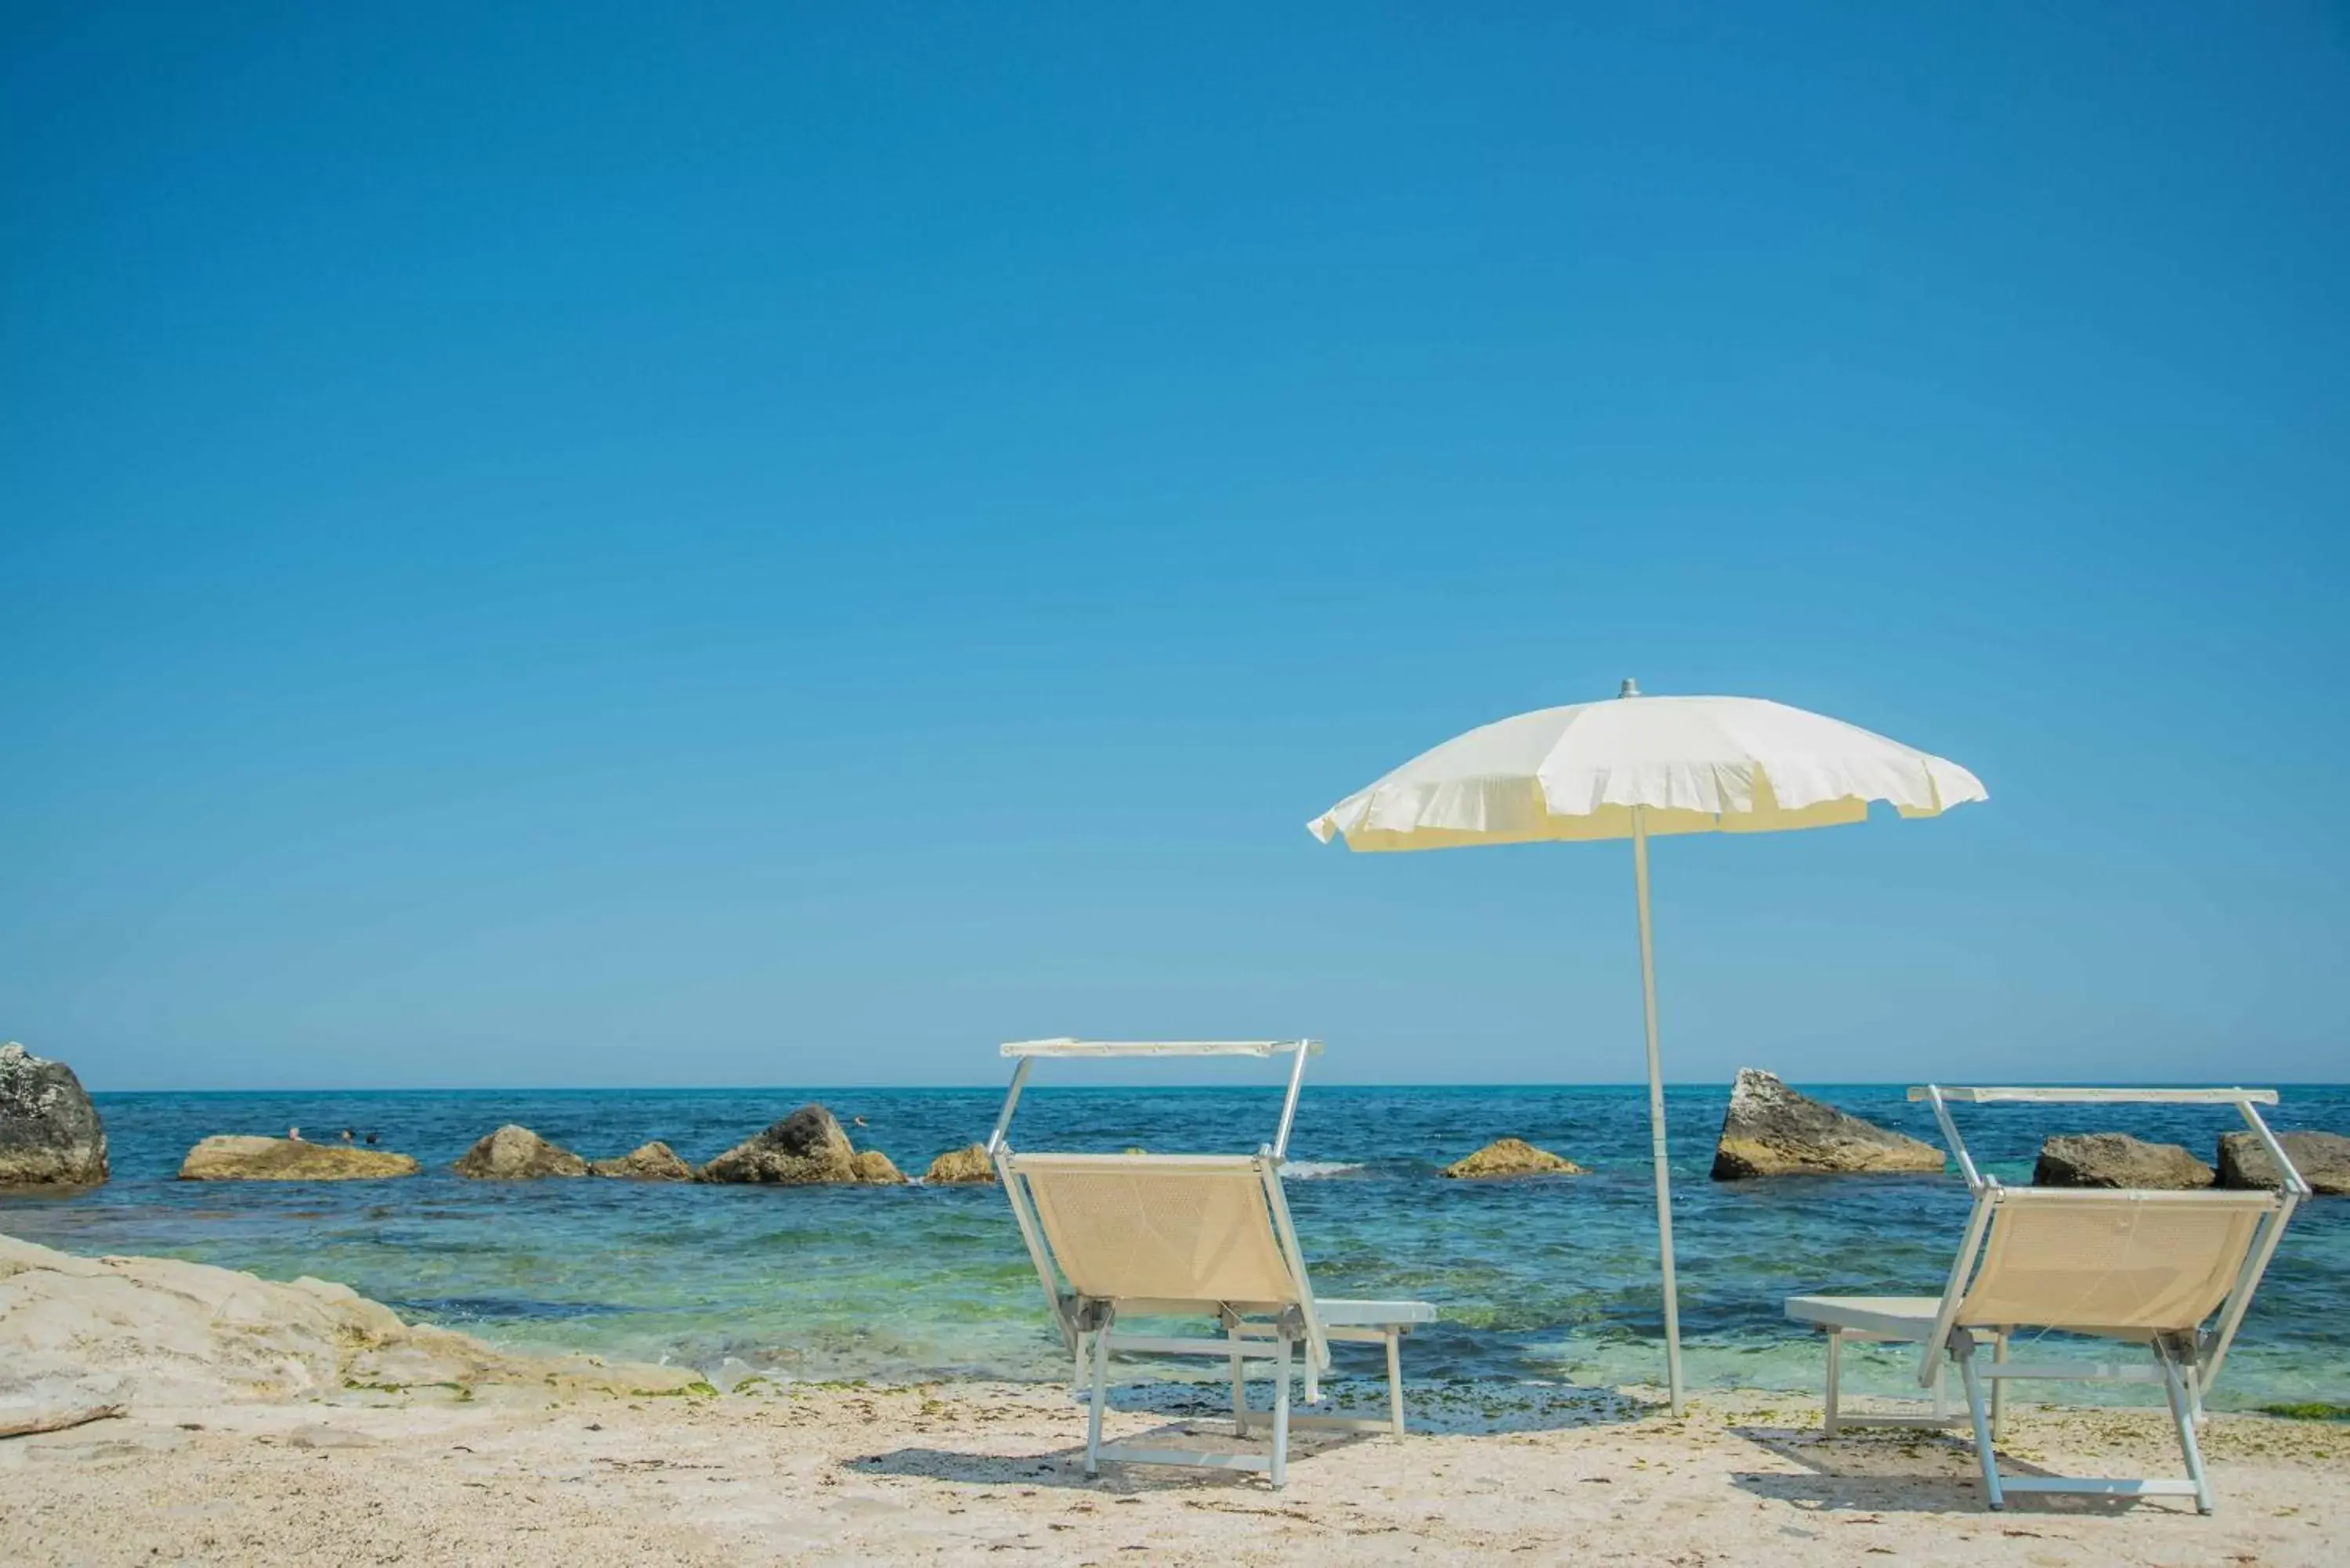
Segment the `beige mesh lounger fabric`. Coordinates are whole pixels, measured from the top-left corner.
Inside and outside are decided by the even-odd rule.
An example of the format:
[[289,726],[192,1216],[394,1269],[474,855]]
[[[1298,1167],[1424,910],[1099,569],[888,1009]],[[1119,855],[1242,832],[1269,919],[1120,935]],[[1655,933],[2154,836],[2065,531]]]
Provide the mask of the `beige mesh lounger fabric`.
[[[1404,1424],[1399,1342],[1415,1324],[1434,1321],[1434,1309],[1421,1303],[1333,1301],[1315,1296],[1278,1175],[1308,1043],[1294,1043],[1298,1054],[1277,1139],[1253,1155],[1014,1153],[1005,1137],[1030,1063],[1023,1059],[990,1147],[1057,1325],[1089,1392],[1086,1469],[1095,1474],[1102,1459],[1263,1471],[1275,1487],[1284,1484],[1290,1431],[1295,1426],[1402,1434]],[[1207,1356],[1228,1364],[1235,1435],[1244,1438],[1262,1421],[1270,1440],[1267,1452],[1222,1452],[1102,1443],[1102,1418],[1109,1400],[1108,1362],[1113,1352]],[[1315,1403],[1333,1340],[1383,1345],[1390,1405],[1384,1420],[1293,1412],[1290,1386],[1302,1371],[1306,1404]],[[1118,1329],[1119,1317],[1207,1316],[1215,1322],[1221,1337],[1136,1334]],[[1020,1055],[1109,1054],[1122,1048],[1076,1042],[1042,1042],[1004,1048]],[[1252,1410],[1246,1397],[1246,1373],[1268,1364],[1274,1385],[1271,1412]],[[1238,1054],[1240,1047],[1127,1047],[1123,1050],[1158,1054]],[[1285,1047],[1267,1042],[1259,1055]]]
[[[2072,1491],[2126,1496],[2189,1495],[2206,1514],[2214,1506],[2195,1433],[2202,1402],[2293,1209],[2308,1189],[2254,1106],[2275,1102],[2274,1091],[1947,1089],[1932,1085],[1910,1091],[1912,1099],[1929,1099],[1974,1195],[1969,1226],[1940,1297],[1797,1296],[1786,1301],[1787,1314],[1828,1334],[1825,1433],[1833,1437],[1843,1425],[1950,1425],[1942,1374],[1949,1364],[1960,1368],[1990,1507],[2002,1508],[2008,1491]],[[2280,1192],[2009,1188],[1978,1172],[1948,1112],[1950,1103],[2083,1101],[2234,1104],[2286,1176]],[[2099,1479],[2002,1475],[1995,1458],[2008,1381],[2029,1379],[2161,1383],[2174,1420],[2187,1471],[2185,1478]],[[1852,1416],[1839,1410],[1840,1349],[1846,1337],[1919,1345],[1919,1380],[1934,1389],[1932,1414]],[[2060,1333],[2146,1346],[2150,1361],[2012,1360],[2012,1335],[2023,1331]],[[1979,1356],[1985,1340],[1993,1351],[1987,1365]]]
[[1295,1304],[1298,1290],[1274,1230],[1264,1182],[1253,1157],[1081,1156],[1024,1155],[1015,1159],[1051,1247],[1073,1291],[1097,1299],[1143,1298],[1204,1299],[1282,1308]]

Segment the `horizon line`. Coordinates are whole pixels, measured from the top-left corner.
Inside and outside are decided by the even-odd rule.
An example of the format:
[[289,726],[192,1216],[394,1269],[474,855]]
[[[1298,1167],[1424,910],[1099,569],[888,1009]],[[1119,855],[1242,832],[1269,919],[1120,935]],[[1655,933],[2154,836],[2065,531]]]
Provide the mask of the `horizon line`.
[[[977,1083],[554,1085],[550,1085],[361,1086],[307,1085],[292,1087],[87,1089],[90,1096],[172,1095],[221,1095],[440,1094],[484,1096],[534,1094],[733,1094],[1003,1091],[1007,1085],[1001,1080]],[[2002,1087],[2151,1087],[2316,1089],[2350,1087],[2350,1083],[2329,1080],[2223,1080],[2130,1079],[2109,1077],[2095,1080],[2005,1078],[1995,1085]],[[1322,1080],[1307,1087],[1357,1089],[1612,1089],[1646,1091],[1646,1080],[1406,1081],[1367,1082]],[[1185,1084],[1066,1083],[1028,1085],[1024,1093],[1117,1091],[1181,1092],[1233,1089],[1281,1090],[1283,1082],[1266,1081]],[[1935,1083],[1945,1086],[1993,1086],[1964,1080],[1903,1079],[1780,1079],[1786,1083],[1816,1086],[1876,1088]],[[1666,1081],[1664,1090],[1728,1087],[1724,1080]]]

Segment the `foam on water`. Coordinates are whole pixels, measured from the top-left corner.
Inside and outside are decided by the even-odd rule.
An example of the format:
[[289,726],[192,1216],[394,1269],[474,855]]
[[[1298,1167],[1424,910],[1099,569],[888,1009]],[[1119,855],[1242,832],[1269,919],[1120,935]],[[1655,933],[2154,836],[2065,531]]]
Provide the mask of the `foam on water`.
[[[654,1137],[702,1160],[814,1097],[868,1124],[854,1135],[909,1168],[986,1135],[1000,1096],[986,1090],[100,1096],[117,1179],[95,1192],[66,1198],[0,1197],[0,1231],[78,1251],[175,1254],[288,1279],[303,1273],[343,1281],[408,1313],[519,1348],[577,1350],[801,1376],[1061,1378],[1067,1368],[1001,1193],[992,1187],[770,1189],[579,1180],[467,1183],[447,1168],[477,1137],[512,1120],[588,1155],[617,1154]],[[1290,1200],[1321,1291],[1335,1296],[1410,1296],[1436,1303],[1443,1319],[1413,1337],[1410,1375],[1430,1384],[1619,1386],[1658,1380],[1661,1327],[1643,1091],[1633,1089],[1378,1089],[1308,1085],[1296,1125]],[[1684,1332],[1693,1385],[1816,1388],[1819,1344],[1783,1318],[1782,1298],[1804,1291],[1929,1294],[1939,1286],[1963,1221],[1967,1194],[1955,1178],[1849,1178],[1714,1184],[1705,1177],[1726,1091],[1717,1086],[1670,1091]],[[2282,1245],[2213,1403],[2350,1399],[2350,1199],[2307,1204]],[[1278,1090],[1089,1091],[1031,1089],[1019,1128],[1027,1147],[1245,1149],[1271,1132]],[[185,1149],[210,1132],[279,1132],[296,1123],[309,1133],[350,1127],[426,1162],[426,1175],[388,1183],[215,1185],[171,1179]],[[2224,1117],[2181,1107],[1998,1108],[1967,1112],[1970,1143],[2003,1175],[2027,1174],[2038,1139],[2053,1132],[2118,1128],[2210,1151]],[[1589,1177],[1523,1182],[1441,1181],[1441,1165],[1503,1134],[1523,1137],[1592,1168]],[[1894,1087],[1825,1090],[1846,1109],[1929,1139],[1933,1123]],[[1849,1353],[1856,1392],[1897,1395],[1915,1389],[1914,1354],[1879,1347]],[[2277,1126],[2350,1130],[2350,1089],[2287,1089]]]

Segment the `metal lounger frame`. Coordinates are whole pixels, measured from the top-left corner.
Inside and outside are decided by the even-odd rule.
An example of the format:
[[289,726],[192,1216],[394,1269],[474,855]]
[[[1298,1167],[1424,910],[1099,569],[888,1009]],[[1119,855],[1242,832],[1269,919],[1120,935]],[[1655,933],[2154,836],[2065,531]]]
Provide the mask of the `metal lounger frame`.
[[[2200,1513],[2211,1512],[2213,1501],[2196,1435],[2204,1394],[2217,1378],[2240,1324],[2296,1206],[2311,1190],[2256,1107],[2278,1102],[2274,1090],[2012,1087],[1950,1087],[1930,1085],[1909,1088],[1908,1099],[1929,1103],[1973,1197],[1969,1222],[1927,1333],[1820,1322],[1828,1337],[1825,1434],[1834,1436],[1841,1427],[1934,1427],[1970,1423],[1991,1509],[2002,1509],[2007,1492],[2068,1492],[2114,1496],[2192,1496]],[[2247,1202],[2244,1193],[2111,1191],[2011,1188],[1978,1169],[1950,1111],[1952,1104],[2055,1104],[2100,1103],[2233,1105],[2282,1176],[2279,1192],[2256,1229],[2233,1283],[2209,1324],[2187,1341],[2173,1335],[2148,1336],[2152,1365],[2106,1361],[2016,1361],[2010,1358],[2014,1324],[1983,1332],[1956,1324],[2001,1208],[2047,1200],[2074,1202],[2085,1198],[2151,1203]],[[2006,1384],[2022,1379],[2160,1383],[2164,1389],[2188,1472],[2183,1478],[2019,1477],[2001,1473],[1994,1448],[2004,1425]],[[1845,1337],[1919,1344],[1918,1382],[1934,1392],[1931,1415],[1849,1415],[1839,1408],[1840,1346]],[[1959,1368],[1968,1406],[1963,1417],[1947,1408],[1944,1374],[1952,1363]],[[1988,1364],[1980,1355],[1987,1336],[1993,1351]]]

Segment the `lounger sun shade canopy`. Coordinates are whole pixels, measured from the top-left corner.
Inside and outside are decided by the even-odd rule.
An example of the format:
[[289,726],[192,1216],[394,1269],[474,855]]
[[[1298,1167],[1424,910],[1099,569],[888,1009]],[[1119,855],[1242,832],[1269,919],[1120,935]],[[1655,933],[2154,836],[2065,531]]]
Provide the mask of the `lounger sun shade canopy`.
[[1005,1043],[999,1049],[1004,1058],[1054,1057],[1058,1058],[1096,1058],[1200,1056],[1238,1056],[1264,1057],[1303,1050],[1316,1055],[1324,1051],[1321,1042],[1308,1040],[1110,1042],[1062,1038]]
[[1973,1087],[1925,1085],[1909,1087],[1906,1095],[1911,1102],[1929,1101],[1938,1096],[1946,1104],[2054,1104],[2095,1103],[2251,1105],[2276,1105],[2280,1100],[2276,1090],[2236,1087],[2189,1088],[2106,1088],[2038,1086]]
[[1832,718],[1762,699],[1712,696],[1645,697],[1627,680],[1617,699],[1531,711],[1468,732],[1414,758],[1307,824],[1313,835],[1358,851],[1390,852],[1495,845],[1627,839],[1632,842],[1669,1397],[1674,1414],[1683,1411],[1677,1292],[1649,905],[1648,839],[1661,835],[1772,832],[1860,823],[1875,803],[1889,803],[1903,817],[1928,817],[1988,796],[1979,779],[1959,764]]

